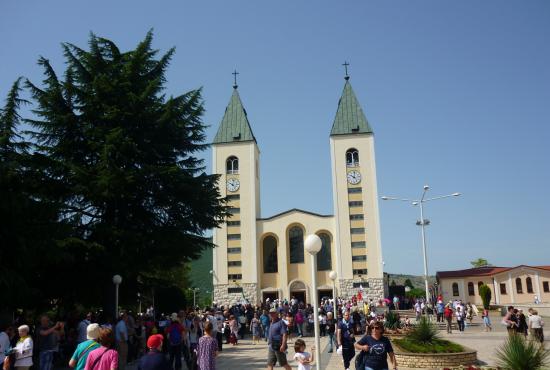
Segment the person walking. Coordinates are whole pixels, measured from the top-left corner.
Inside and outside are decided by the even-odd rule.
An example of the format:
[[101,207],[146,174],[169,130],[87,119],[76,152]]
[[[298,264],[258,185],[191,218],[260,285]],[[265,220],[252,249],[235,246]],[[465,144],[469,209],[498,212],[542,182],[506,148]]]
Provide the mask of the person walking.
[[84,370],[117,370],[118,366],[119,356],[116,350],[114,349],[115,345],[115,336],[111,328],[100,328],[99,333],[98,340],[100,347],[90,352],[86,360]]
[[53,365],[53,357],[58,348],[58,343],[59,339],[63,334],[63,323],[58,322],[54,325],[52,325],[48,316],[44,315],[40,318],[39,341],[39,346],[40,350],[39,354],[40,370],[51,370]]
[[537,310],[533,310],[532,313],[529,318],[529,325],[528,323],[529,328],[532,333],[534,339],[542,343],[544,342],[544,338],[543,329],[544,323],[542,319],[538,314]]
[[263,312],[261,316],[260,315],[260,320],[262,328],[263,336],[264,339],[267,343],[267,340],[269,332],[270,320],[267,310],[263,310]]
[[127,361],[128,351],[128,340],[127,319],[127,315],[124,311],[121,315],[115,327],[115,333],[116,345],[117,351],[119,356],[118,363],[119,370],[125,370]]
[[448,334],[452,334],[452,327],[453,311],[450,304],[447,304],[445,307],[444,311],[444,315],[446,323],[446,329]]
[[33,364],[32,355],[33,357],[33,341],[29,333],[29,326],[25,325],[18,326],[19,338],[15,346],[15,362],[14,366],[16,370],[28,370]]
[[482,317],[484,325],[484,331],[487,332],[492,331],[492,327],[491,322],[489,315],[489,310],[485,308],[484,308],[482,312]]
[[353,324],[350,319],[350,311],[345,311],[342,319],[338,325],[337,335],[337,339],[338,345],[341,349],[343,358],[344,368],[347,370],[350,368],[350,363],[352,359],[355,355],[354,342],[355,344],[354,331]]
[[154,334],[149,337],[147,341],[147,345],[149,352],[140,358],[139,362],[136,370],[172,370],[171,364],[167,360],[162,352],[163,342],[163,336],[160,334]]
[[517,320],[518,326],[517,324],[516,330],[517,334],[520,334],[527,338],[528,332],[528,324],[525,316],[523,313],[522,309],[518,309],[513,311],[517,314]]
[[328,313],[327,311],[326,330],[329,337],[329,348],[328,353],[332,353],[333,351],[333,343],[337,344],[336,337],[335,339],[336,327],[336,320],[334,319],[333,312],[329,311]]
[[1,328],[0,326],[0,369],[3,369],[4,362],[7,357],[5,354],[11,347],[9,335],[6,332],[6,327],[2,326]]
[[87,340],[87,329],[88,325],[90,325],[92,321],[92,313],[88,312],[82,321],[79,322],[77,329],[77,341],[76,339],[77,344],[79,344]]
[[207,322],[204,328],[204,335],[199,340],[197,350],[197,360],[198,366],[200,370],[216,370],[216,358],[218,353],[217,348],[217,341],[213,335],[213,326],[211,322]]
[[287,327],[283,320],[280,319],[276,308],[271,308],[269,311],[271,321],[268,334],[268,346],[267,369],[272,370],[274,366],[278,363],[287,370],[291,370],[286,357],[287,341]]
[[516,329],[518,325],[516,313],[514,311],[514,307],[512,306],[508,306],[507,308],[507,312],[503,319],[502,318],[502,323],[506,326],[509,337],[510,336],[514,335],[516,333]]
[[89,324],[87,328],[87,340],[78,344],[78,345],[69,362],[69,367],[73,368],[76,370],[84,370],[87,358],[90,352],[100,347],[100,345],[97,341],[99,336],[100,328],[98,324]]
[[165,334],[168,339],[169,348],[168,346],[170,359],[169,361],[170,365],[175,370],[181,370],[182,366],[181,358],[182,352],[182,346],[183,338],[185,330],[178,318],[177,313],[173,313],[171,316],[171,322],[169,326],[165,330]]
[[359,341],[355,343],[354,348],[363,352],[361,354],[363,360],[360,368],[367,370],[385,370],[389,369],[387,358],[389,357],[393,366],[392,369],[397,370],[397,363],[393,349],[393,348],[389,339],[383,335],[384,331],[384,326],[382,322],[378,321],[373,324],[372,331],[372,335],[364,335]]
[[259,344],[260,334],[260,321],[257,313],[254,313],[254,317],[252,319],[250,324],[252,335],[252,342],[255,346],[255,344]]
[[457,306],[457,309],[455,313],[458,328],[459,332],[464,332],[464,328],[465,324],[464,321],[465,317],[465,313],[463,310],[462,306]]

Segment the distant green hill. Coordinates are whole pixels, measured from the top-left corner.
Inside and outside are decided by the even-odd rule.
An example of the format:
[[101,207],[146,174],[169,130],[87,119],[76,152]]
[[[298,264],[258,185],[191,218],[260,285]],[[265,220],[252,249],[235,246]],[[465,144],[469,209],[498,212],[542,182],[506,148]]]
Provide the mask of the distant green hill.
[[213,288],[213,280],[210,271],[212,270],[213,262],[213,253],[212,249],[206,249],[200,258],[190,263],[190,269],[189,276],[191,284],[191,287],[195,287],[200,289],[197,293],[197,301],[200,302],[207,297],[211,297]]
[[[391,285],[393,280],[398,285],[404,285],[405,279],[410,279],[412,283],[414,288],[424,288],[424,276],[397,274],[388,273],[389,278],[387,282]],[[433,285],[436,281],[435,276],[429,276],[429,285]]]

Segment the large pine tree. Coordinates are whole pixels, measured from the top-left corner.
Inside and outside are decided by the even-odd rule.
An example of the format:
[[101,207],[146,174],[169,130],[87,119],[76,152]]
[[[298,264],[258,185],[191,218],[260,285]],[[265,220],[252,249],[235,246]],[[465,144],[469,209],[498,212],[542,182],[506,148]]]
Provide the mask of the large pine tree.
[[66,42],[63,46],[66,63],[63,79],[59,77],[46,58],[39,58],[45,77],[41,85],[27,81],[33,107],[33,118],[24,120],[33,128],[28,132],[33,142],[32,163],[35,180],[43,186],[36,190],[37,199],[57,206],[58,224],[71,226],[65,233],[54,240],[56,261],[40,271],[53,298],[90,304],[97,303],[114,273],[123,275],[127,292],[135,292],[138,281],[145,284],[157,272],[181,268],[182,264],[197,257],[203,249],[213,247],[203,232],[217,226],[226,214],[217,186],[218,176],[205,174],[203,162],[196,155],[206,149],[201,90],[193,90],[178,96],[165,96],[165,73],[175,49],[160,56],[152,47],[152,33],[150,32],[134,50],[123,52],[110,40],[90,35],[88,51]]

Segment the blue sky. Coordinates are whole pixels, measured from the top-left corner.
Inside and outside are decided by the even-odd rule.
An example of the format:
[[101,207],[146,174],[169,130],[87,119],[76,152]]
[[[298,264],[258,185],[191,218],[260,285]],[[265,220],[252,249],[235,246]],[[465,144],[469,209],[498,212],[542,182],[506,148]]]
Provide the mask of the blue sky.
[[[329,133],[344,82],[342,63],[349,60],[352,85],[375,132],[379,195],[419,196],[425,183],[431,185],[431,196],[460,191],[464,196],[429,203],[425,214],[432,222],[427,231],[430,271],[466,268],[471,260],[482,256],[495,265],[550,264],[550,42],[550,1],[514,1],[308,1],[103,1],[4,1],[0,2],[0,33],[3,43],[0,49],[0,92],[4,97],[11,83],[19,74],[40,82],[41,72],[35,61],[41,55],[48,57],[59,72],[63,67],[60,43],[66,41],[85,46],[90,31],[113,40],[123,49],[133,48],[151,27],[155,33],[155,46],[164,51],[175,45],[176,53],[168,73],[168,93],[177,94],[203,86],[206,111],[204,121],[211,126],[207,134],[211,141],[231,95],[232,69],[238,68],[240,92],[261,151],[262,213],[264,217],[295,207],[321,213],[332,213]],[[417,209],[404,203],[380,201],[384,266],[389,273],[423,273]],[[204,154],[209,167],[210,152]]]

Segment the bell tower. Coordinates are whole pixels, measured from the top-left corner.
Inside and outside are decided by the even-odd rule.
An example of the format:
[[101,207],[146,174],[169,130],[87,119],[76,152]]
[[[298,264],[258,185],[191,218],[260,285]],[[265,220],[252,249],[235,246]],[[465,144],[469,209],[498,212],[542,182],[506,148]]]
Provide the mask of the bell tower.
[[212,161],[213,173],[220,175],[219,185],[221,195],[227,197],[230,215],[225,224],[213,231],[213,241],[216,246],[213,251],[213,270],[214,300],[229,303],[246,299],[252,303],[256,303],[258,293],[258,268],[256,220],[260,215],[259,159],[260,153],[243,105],[239,95],[235,72],[235,81],[232,95],[212,145],[213,157]]
[[377,185],[373,130],[369,124],[352,88],[347,71],[347,63],[345,63],[346,71],[345,82],[330,135],[330,144],[332,167],[332,177],[337,259],[337,271],[341,295],[348,296],[355,294],[362,287],[367,298],[377,299],[384,296],[384,290]]

